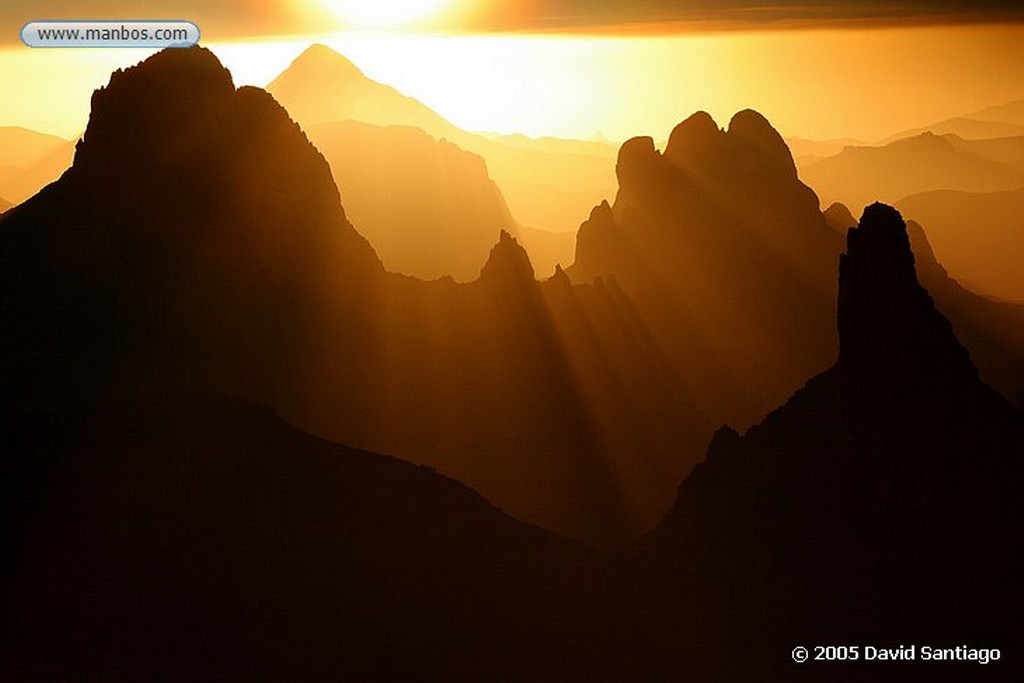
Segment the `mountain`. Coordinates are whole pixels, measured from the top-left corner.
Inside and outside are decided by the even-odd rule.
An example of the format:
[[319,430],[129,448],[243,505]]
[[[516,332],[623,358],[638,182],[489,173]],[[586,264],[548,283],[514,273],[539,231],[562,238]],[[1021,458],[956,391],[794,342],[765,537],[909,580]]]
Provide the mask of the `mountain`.
[[[936,256],[924,228],[914,220],[907,220],[906,226],[915,260],[918,278],[935,299],[941,311],[952,323],[957,336],[967,347],[985,382],[994,387],[1008,397],[1012,397],[1024,387],[1024,305],[985,297],[966,288],[950,275]],[[832,226],[843,234],[857,223],[843,204],[835,204],[826,212]],[[979,213],[959,225],[977,225]]]
[[988,139],[1004,137],[1017,136],[1024,134],[1024,123],[1014,123],[997,120],[985,120],[969,117],[954,117],[926,126],[905,130],[888,138],[884,142],[889,143],[908,138],[915,137],[928,133],[941,136],[951,134],[966,139]]
[[448,142],[438,142],[419,129],[399,126],[380,127],[352,120],[315,126],[310,131],[311,140],[329,161],[348,216],[373,245],[387,270],[428,279],[449,275],[462,282],[476,279],[490,249],[503,229],[516,231],[516,224],[497,186],[488,175],[484,160]]
[[0,198],[0,212],[5,211],[13,205],[12,203],[1,197]]
[[[230,74],[206,50],[169,50],[111,77],[109,85],[95,92],[89,125],[77,149],[74,164],[59,181],[4,215],[0,240],[3,327],[3,407],[59,405],[153,381],[186,384],[211,380],[243,395],[261,395],[299,369],[306,339],[322,318],[321,306],[338,304],[338,292],[355,292],[360,281],[384,273],[371,248],[346,220],[326,163],[271,96],[255,88],[234,89]],[[186,101],[176,95],[185,89],[195,95]]]
[[801,168],[821,159],[840,153],[846,146],[865,146],[865,142],[851,138],[847,138],[827,140],[812,140],[791,136],[784,138],[792,154],[797,167]]
[[[325,46],[313,45],[304,52],[281,74],[267,88],[308,131],[314,129],[318,124],[354,120],[380,126],[409,126],[419,128],[435,139],[448,141],[485,159],[489,172],[504,193],[512,212],[523,225],[554,233],[573,232],[578,226],[579,216],[609,193],[614,186],[611,168],[606,162],[614,158],[614,147],[602,143],[548,139],[529,140],[519,136],[496,136],[478,135],[461,130],[416,100],[368,78],[349,60]],[[567,254],[533,253],[535,261],[554,264]]]
[[1024,126],[1024,99],[1018,99],[1003,104],[986,107],[969,115],[972,118],[987,121],[998,121],[1011,123]]
[[959,150],[965,151],[986,159],[1018,169],[1024,169],[1024,136],[1003,137],[987,139],[966,139],[953,135],[946,135],[945,138],[955,147]]
[[897,208],[923,226],[940,260],[956,279],[979,293],[1009,300],[1024,301],[1024,285],[1019,280],[1020,263],[1024,263],[1024,232],[1021,228],[1024,215],[1024,187],[1015,191],[980,193],[939,190],[912,195],[900,201]]
[[886,142],[919,135],[926,132],[942,135],[952,134],[965,139],[988,139],[1024,135],[1024,99],[984,108],[961,116],[948,119],[923,127],[904,131],[890,138]]
[[[667,636],[652,635],[650,660],[662,660],[667,670],[705,665],[701,680],[773,680],[814,679],[826,669],[833,680],[903,680],[923,666],[921,647],[999,647],[1015,624],[1020,602],[1011,596],[1022,566],[1014,548],[1020,541],[1021,508],[1016,502],[1024,440],[1024,415],[980,380],[967,352],[916,277],[908,232],[895,209],[878,204],[867,207],[841,260],[838,306],[840,353],[835,366],[813,378],[778,409],[742,436],[727,426],[718,431],[705,459],[680,486],[676,505],[641,546],[640,552],[658,572],[647,575],[679,586],[674,601],[649,617]],[[841,640],[859,646],[861,661],[794,664],[787,655],[797,643],[809,647]],[[877,647],[915,646],[918,661],[896,666],[865,661],[865,645]],[[936,665],[932,674],[943,680],[959,680],[965,669]],[[687,648],[672,622],[698,632],[696,643]],[[1012,680],[1012,666],[1001,666],[989,672],[997,680]],[[685,611],[698,615],[692,620],[672,615]],[[726,656],[739,647],[745,657]]]
[[841,238],[826,226],[813,192],[798,180],[794,162],[782,138],[759,113],[747,110],[734,116],[725,132],[705,113],[695,114],[674,128],[663,154],[657,151],[651,138],[635,138],[622,145],[616,168],[620,186],[614,203],[597,206],[578,232],[575,263],[567,272],[577,283],[613,275],[653,333],[658,343],[706,409],[740,424],[751,424],[802,382],[803,378],[826,367],[834,357],[835,282],[831,271],[841,249]]
[[[323,45],[315,44],[306,50],[283,72],[267,86],[267,90],[286,106],[290,112],[308,128],[318,124],[351,119],[384,126],[394,125],[418,128],[436,137],[453,137],[462,132],[416,99],[404,95],[395,89],[367,78],[360,69],[348,59]],[[310,83],[316,83],[316,93],[310,91]]]
[[562,271],[540,283],[528,257],[513,237],[496,235],[475,282],[424,281],[386,271],[372,248],[347,219],[327,162],[273,97],[256,88],[234,88],[230,75],[206,49],[167,50],[120,73],[94,95],[92,115],[72,167],[58,181],[0,218],[0,399],[0,412],[71,409],[152,392],[199,390],[231,394],[271,407],[303,430],[334,441],[420,463],[461,480],[513,516],[595,544],[624,543],[655,523],[670,503],[673,486],[689,464],[680,449],[697,450],[712,426],[684,394],[673,371],[653,348],[630,305],[612,283],[574,287]]
[[48,183],[56,179],[70,166],[74,152],[74,143],[55,136],[40,133],[19,127],[0,127],[0,194],[14,204],[19,203],[35,193]]
[[981,192],[1012,190],[1024,185],[1024,168],[993,160],[955,139],[927,132],[914,137],[902,139],[880,147],[848,147],[838,154],[806,166],[801,171],[801,179],[815,189],[824,203],[839,201],[851,206],[862,206],[877,201],[895,203],[912,194],[939,189]]
[[151,395],[87,409],[9,415],[0,423],[5,511],[0,541],[5,559],[0,597],[0,674],[7,680],[88,678],[205,679],[227,675],[309,680],[339,677],[402,678],[529,677],[583,660],[576,652],[556,664],[547,653],[588,637],[583,597],[598,566],[595,555],[542,531],[510,519],[466,487],[422,467],[326,442],[295,429],[268,409],[215,393]]

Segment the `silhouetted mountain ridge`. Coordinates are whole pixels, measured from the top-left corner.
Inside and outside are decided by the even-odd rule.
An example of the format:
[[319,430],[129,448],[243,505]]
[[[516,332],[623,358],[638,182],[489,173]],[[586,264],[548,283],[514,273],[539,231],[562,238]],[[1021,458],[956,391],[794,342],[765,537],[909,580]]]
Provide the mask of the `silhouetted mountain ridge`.
[[[966,351],[915,276],[909,239],[900,215],[888,206],[868,206],[857,228],[851,229],[840,267],[839,302],[840,359],[830,370],[811,379],[782,406],[742,436],[727,426],[717,431],[705,459],[681,484],[676,505],[642,545],[641,553],[680,587],[683,596],[671,609],[729,615],[707,623],[701,635],[722,648],[741,645],[751,660],[715,661],[716,680],[751,674],[782,680],[821,674],[782,663],[792,644],[815,638],[936,641],[1003,642],[1020,604],[1006,599],[1022,566],[1011,547],[1020,541],[1021,509],[1015,501],[1024,449],[1024,415],[980,381]],[[855,668],[837,665],[829,676],[839,680],[857,680],[867,672],[875,680],[905,680],[907,673],[864,665]],[[956,680],[963,672],[936,671],[942,680]],[[991,675],[1007,681],[1013,667],[1002,667]],[[659,656],[673,657],[666,641]]]
[[[597,207],[578,231],[576,261],[567,273],[578,283],[614,274],[683,376],[694,383],[693,392],[711,404],[730,406],[738,423],[753,422],[809,375],[824,368],[834,357],[834,264],[841,248],[841,238],[827,228],[812,191],[797,180],[794,162],[781,137],[759,113],[738,112],[725,132],[703,111],[691,116],[674,128],[664,154],[658,152],[651,137],[635,138],[622,144],[616,168],[620,186],[614,205]],[[708,367],[707,357],[718,358],[717,366]],[[742,382],[747,386],[741,395],[733,390]],[[756,376],[756,390],[748,383]]]
[[[319,310],[342,291],[355,291],[384,272],[371,248],[346,220],[327,165],[283,109],[265,92],[252,88],[234,89],[230,75],[209,51],[197,48],[163,51],[135,67],[113,74],[110,84],[93,95],[94,112],[71,169],[59,181],[6,215],[0,243],[4,290],[19,295],[5,297],[0,312],[13,334],[4,337],[5,405],[44,403],[68,392],[82,398],[122,383],[160,376],[171,382],[207,381],[215,376],[242,393],[265,391],[293,369]],[[258,363],[277,380],[252,375],[252,367]]]

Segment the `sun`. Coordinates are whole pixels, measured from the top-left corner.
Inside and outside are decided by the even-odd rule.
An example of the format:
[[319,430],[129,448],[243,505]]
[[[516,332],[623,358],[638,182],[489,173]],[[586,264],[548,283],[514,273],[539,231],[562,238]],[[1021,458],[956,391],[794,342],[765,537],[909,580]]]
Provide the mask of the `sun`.
[[407,27],[426,23],[435,18],[451,5],[454,0],[324,0],[329,9],[345,24],[346,28],[357,29],[381,29]]

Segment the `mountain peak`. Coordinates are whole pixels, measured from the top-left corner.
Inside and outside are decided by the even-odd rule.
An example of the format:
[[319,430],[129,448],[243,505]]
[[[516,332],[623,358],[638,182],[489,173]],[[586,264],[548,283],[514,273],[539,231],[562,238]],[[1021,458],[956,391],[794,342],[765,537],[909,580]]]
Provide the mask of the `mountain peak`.
[[493,283],[503,283],[534,282],[534,269],[525,250],[509,232],[502,230],[498,242],[491,250],[488,258],[480,273],[480,280]]
[[304,51],[292,62],[291,66],[298,66],[304,69],[311,69],[316,73],[335,78],[358,78],[363,79],[367,78],[358,66],[342,54],[325,45],[318,43],[314,43]]
[[708,146],[714,143],[722,133],[713,118],[707,112],[698,111],[680,123],[672,130],[665,151],[665,157],[673,160],[705,155]]
[[918,281],[906,223],[895,208],[876,202],[865,209],[857,227],[849,230],[847,238],[847,253],[840,256],[838,323],[840,339],[839,369],[850,381],[929,388],[938,383],[956,383],[968,378],[976,380],[977,373],[966,350],[955,337],[950,322],[937,309],[931,297]]
[[236,92],[231,75],[209,49],[197,47],[166,49],[131,67],[113,72],[108,84],[94,92],[89,123],[76,152],[76,166],[102,160],[107,164],[125,164],[125,169],[150,163],[149,154],[140,154],[139,150],[151,151],[155,144],[163,140],[163,146],[175,146],[175,141],[166,139],[166,130],[180,128],[197,117],[195,102],[224,102]]
[[757,150],[761,159],[770,164],[773,171],[784,172],[787,177],[795,178],[797,174],[796,166],[788,146],[780,134],[762,114],[751,109],[745,109],[734,115],[729,124],[728,134],[741,140]]

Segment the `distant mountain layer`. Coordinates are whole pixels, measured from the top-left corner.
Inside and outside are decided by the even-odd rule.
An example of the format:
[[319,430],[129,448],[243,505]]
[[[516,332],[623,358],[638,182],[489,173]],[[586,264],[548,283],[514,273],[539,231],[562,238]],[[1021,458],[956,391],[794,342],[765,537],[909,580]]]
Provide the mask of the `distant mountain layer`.
[[924,227],[939,259],[956,279],[977,292],[1009,300],[1024,301],[1024,282],[1021,277],[1021,265],[1024,261],[1024,187],[1015,191],[980,193],[940,190],[913,195],[898,203],[899,210]]
[[309,132],[312,141],[328,160],[349,218],[374,247],[388,270],[428,279],[449,275],[460,281],[476,280],[491,248],[502,230],[518,231],[500,190],[490,178],[483,160],[447,142],[438,142],[419,129],[399,126],[381,127],[354,121],[316,125]]
[[0,195],[15,204],[25,200],[45,185],[55,180],[70,166],[74,152],[74,142],[18,127],[0,127]]
[[940,136],[950,134],[967,139],[989,139],[1024,135],[1024,98],[999,105],[989,107],[961,116],[943,120],[924,127],[906,130],[888,139],[887,142],[919,135],[925,132],[930,132]]
[[878,200],[895,204],[909,195],[940,189],[982,192],[1013,190],[1024,185],[1024,156],[1020,152],[1020,138],[987,141],[978,144],[955,137],[924,133],[918,136],[899,140],[880,147],[848,147],[838,154],[808,165],[801,170],[800,177],[816,190],[825,205],[839,200],[850,206],[860,207]]
[[[322,45],[314,45],[305,51],[267,88],[307,130],[319,124],[352,119],[380,126],[409,126],[419,128],[438,140],[445,139],[484,158],[491,175],[501,188],[515,216],[525,225],[551,232],[572,232],[578,227],[579,218],[589,207],[607,197],[615,185],[609,161],[614,158],[615,147],[603,143],[549,139],[528,140],[520,136],[497,136],[477,135],[461,130],[421,103],[367,77],[345,57]],[[538,254],[542,261],[557,261],[547,254]]]

